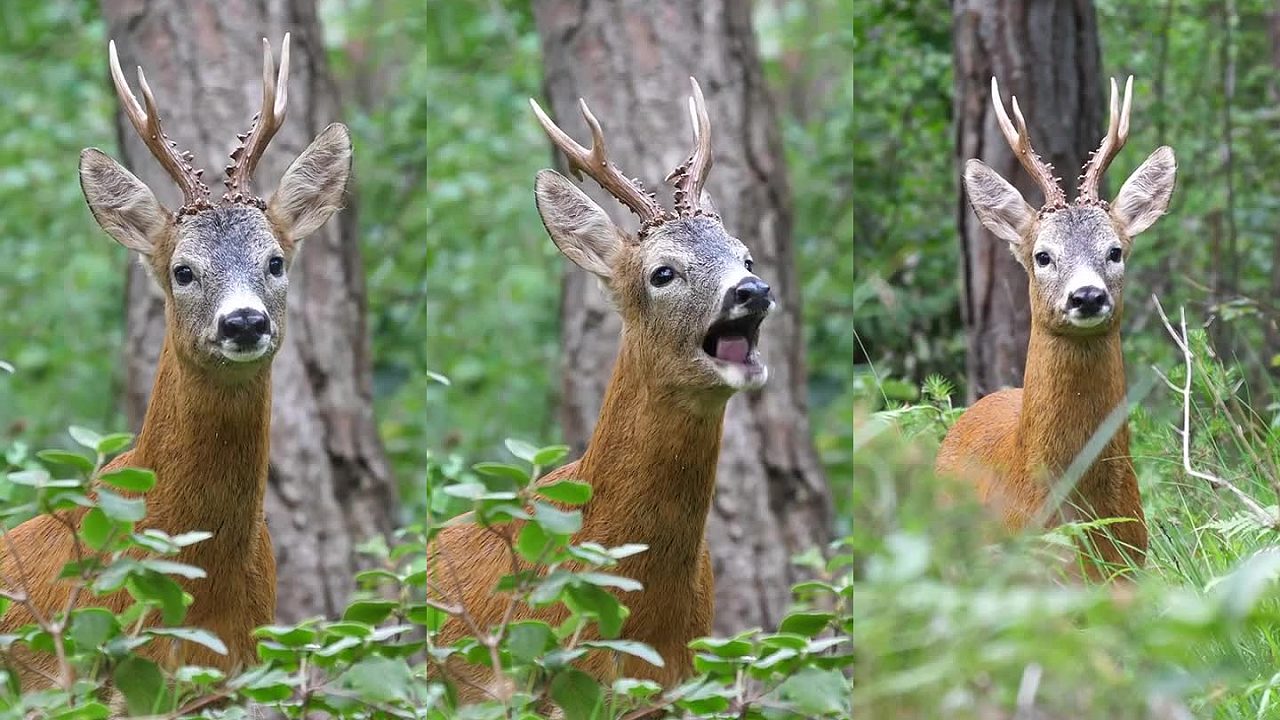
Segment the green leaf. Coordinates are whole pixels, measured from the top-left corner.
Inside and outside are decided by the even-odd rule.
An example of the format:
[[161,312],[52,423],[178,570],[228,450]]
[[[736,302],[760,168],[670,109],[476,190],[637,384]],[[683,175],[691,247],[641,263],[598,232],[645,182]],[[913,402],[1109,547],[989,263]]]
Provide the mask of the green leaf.
[[8,481],[14,484],[32,487],[45,487],[49,482],[51,477],[49,473],[42,469],[30,470],[11,472],[6,475]]
[[68,430],[70,435],[74,441],[82,446],[95,451],[96,453],[98,444],[102,441],[102,437],[97,433],[91,430],[77,426],[71,426]]
[[213,533],[206,531],[193,531],[171,536],[170,540],[179,547],[186,547],[208,539],[213,537]]
[[516,544],[516,549],[522,558],[531,563],[535,563],[541,560],[544,553],[551,544],[552,536],[548,535],[538,523],[530,522],[524,524],[517,537]]
[[551,626],[542,621],[530,620],[511,623],[508,627],[506,639],[506,648],[513,658],[522,663],[530,663],[556,644],[555,636]]
[[315,629],[305,625],[293,626],[272,625],[257,628],[254,632],[254,636],[269,638],[289,647],[300,647],[316,642],[317,634]]
[[117,667],[113,675],[116,689],[124,695],[130,716],[142,716],[156,714],[163,706],[165,698],[165,680],[158,666],[151,661],[135,656],[126,657]]
[[94,550],[102,550],[111,536],[115,523],[107,517],[105,513],[99,508],[95,507],[88,511],[81,520],[79,531],[80,536],[87,545]]
[[564,602],[573,610],[582,615],[595,618],[597,622],[601,636],[606,639],[617,638],[628,612],[614,595],[594,585],[584,584],[569,586]]
[[126,522],[136,522],[142,520],[145,516],[145,502],[140,498],[126,498],[102,487],[97,494],[98,505],[107,516],[114,520]]
[[87,474],[92,472],[95,468],[94,462],[90,459],[76,453],[52,449],[38,451],[36,456],[50,463],[71,466]]
[[182,666],[174,674],[174,678],[179,682],[197,685],[211,685],[225,679],[225,674],[217,668],[197,666]]
[[412,682],[412,674],[408,666],[404,661],[375,655],[364,658],[349,668],[340,678],[342,685],[355,693],[359,699],[367,703],[404,702],[409,699],[409,688]]
[[224,642],[211,632],[198,628],[153,628],[146,631],[151,635],[172,637],[203,646],[221,655],[227,655],[228,650]]
[[644,680],[625,678],[614,681],[613,690],[615,694],[637,699],[644,699],[654,696],[662,691],[662,686],[652,680]]
[[207,576],[205,570],[197,566],[160,559],[147,559],[140,564],[145,568],[164,575],[176,575],[190,579],[199,579]]
[[551,698],[564,714],[564,720],[596,720],[603,717],[604,701],[602,689],[595,680],[581,671],[574,668],[569,668],[555,675],[550,685]]
[[109,707],[101,702],[91,701],[84,704],[59,710],[46,716],[51,720],[104,720],[110,716],[111,711]]
[[822,631],[835,616],[828,612],[793,612],[786,616],[780,624],[779,631],[785,633],[792,633],[810,637]]
[[376,625],[386,619],[398,606],[398,602],[387,600],[359,600],[350,604],[345,611],[342,620],[360,622],[370,625]]
[[538,448],[527,442],[516,439],[509,438],[504,441],[507,448],[515,457],[530,463],[534,465],[534,459],[538,452]]
[[803,668],[783,683],[778,690],[779,696],[790,703],[803,714],[811,717],[821,715],[838,714],[842,717],[847,717],[850,710],[847,701],[851,693],[850,683],[839,671],[811,668]]
[[592,496],[592,486],[586,483],[570,480],[562,480],[545,485],[538,486],[535,492],[546,498],[569,505],[582,505],[589,501]]
[[752,644],[744,640],[735,638],[724,639],[716,638],[700,638],[689,643],[691,649],[708,652],[722,658],[738,658],[750,655],[753,649]]
[[519,467],[507,464],[492,462],[482,462],[473,465],[473,470],[482,475],[511,480],[517,483],[517,487],[524,487],[531,479],[530,474],[525,470]]
[[114,454],[126,448],[133,442],[134,436],[128,433],[115,433],[101,437],[96,445],[96,451],[104,455],[109,455]]
[[656,667],[664,667],[664,660],[652,647],[642,642],[626,640],[601,640],[599,641],[585,641],[580,644],[587,647],[611,650],[633,656],[641,659]]
[[540,524],[546,532],[563,535],[571,535],[581,529],[582,516],[580,511],[564,511],[543,502],[535,501],[534,506],[535,510],[534,521]]
[[631,578],[600,572],[582,572],[577,574],[578,579],[596,586],[617,588],[623,591],[638,591],[643,589],[643,584]]
[[103,608],[85,608],[72,611],[69,633],[78,650],[83,651],[96,649],[102,646],[110,639],[119,634],[121,628],[119,622],[114,614]]
[[532,461],[533,464],[544,468],[555,464],[567,455],[570,449],[567,445],[554,445],[538,449],[534,455]]
[[154,487],[156,480],[154,472],[148,469],[129,467],[123,467],[99,475],[100,480],[123,490],[134,492],[146,492]]
[[178,625],[184,618],[187,610],[185,595],[181,587],[173,579],[158,573],[145,571],[132,574],[129,578],[127,586],[131,595],[140,601],[154,602],[160,606],[163,620],[166,625]]

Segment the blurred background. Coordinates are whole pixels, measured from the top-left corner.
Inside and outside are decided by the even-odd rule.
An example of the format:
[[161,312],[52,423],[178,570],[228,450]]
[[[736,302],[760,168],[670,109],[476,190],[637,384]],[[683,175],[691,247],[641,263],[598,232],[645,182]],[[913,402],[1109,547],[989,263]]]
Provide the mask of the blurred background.
[[[1276,307],[1280,284],[1280,5],[1270,0],[1156,0],[1140,3],[1105,0],[953,0],[949,12],[912,0],[860,0],[855,46],[854,183],[855,468],[853,549],[859,563],[855,641],[860,651],[856,704],[871,717],[1034,718],[1261,718],[1278,716],[1280,612],[1276,589],[1280,432],[1280,343]],[[1136,239],[1127,269],[1123,339],[1129,389],[1131,448],[1153,541],[1146,567],[1121,591],[1046,579],[1046,557],[1061,555],[1080,526],[1003,540],[977,509],[939,488],[930,469],[938,441],[965,405],[1000,387],[1021,385],[1028,332],[1027,278],[1006,248],[976,222],[958,181],[963,162],[977,156],[998,170],[1038,206],[1041,196],[995,131],[989,81],[996,75],[1004,96],[1017,95],[1037,150],[1055,166],[1072,198],[1077,172],[1104,134],[1109,78],[1135,77],[1131,132],[1106,181],[1108,199],[1156,146],[1171,144],[1180,164],[1169,214]],[[1181,388],[1184,358],[1159,318],[1154,295],[1174,318],[1185,308],[1193,355],[1188,458],[1193,467],[1234,485],[1264,508],[1261,514],[1183,471],[1182,399],[1159,375]]]
[[[723,468],[736,468],[715,521],[716,544],[740,549],[723,587],[741,589],[724,628],[776,623],[795,577],[788,554],[849,529],[851,443],[854,184],[848,149],[856,145],[853,99],[853,6],[837,0],[535,3],[511,1],[292,0],[282,3],[154,3],[21,0],[0,5],[0,67],[7,93],[0,114],[0,251],[6,259],[0,290],[0,357],[13,372],[0,372],[0,467],[29,465],[34,449],[70,445],[70,424],[112,431],[137,429],[163,324],[149,283],[91,219],[74,178],[79,149],[95,145],[123,160],[166,200],[172,188],[131,132],[118,133],[117,103],[107,79],[106,42],[116,39],[124,66],[144,65],[170,132],[213,174],[260,100],[260,38],[294,33],[289,120],[258,173],[264,193],[313,134],[335,119],[348,123],[355,135],[356,171],[351,205],[324,232],[308,241],[292,279],[289,351],[278,358],[269,513],[281,563],[281,615],[296,618],[339,609],[366,535],[451,510],[429,485],[465,474],[474,461],[507,459],[504,438],[582,448],[610,368],[617,321],[551,244],[534,210],[531,179],[554,158],[526,103],[536,96],[572,134],[586,134],[570,103],[584,94],[614,141],[616,162],[654,187],[688,148],[685,77],[696,72],[708,92],[718,157],[709,190],[786,300],[765,341],[775,378],[764,396],[734,400]],[[633,46],[612,35],[620,12],[651,30],[661,72],[628,56]],[[607,64],[585,62],[591,36],[620,43]],[[615,86],[633,89],[634,106],[607,92]]]

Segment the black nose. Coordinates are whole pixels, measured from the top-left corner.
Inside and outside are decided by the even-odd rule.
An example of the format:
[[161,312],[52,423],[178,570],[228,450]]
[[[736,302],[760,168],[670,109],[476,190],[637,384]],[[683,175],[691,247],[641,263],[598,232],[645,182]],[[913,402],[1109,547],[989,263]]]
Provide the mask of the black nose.
[[270,331],[270,322],[268,317],[261,311],[246,308],[233,311],[222,318],[219,323],[219,335],[221,340],[229,340],[238,346],[245,347],[256,345],[262,337]]
[[1079,315],[1086,318],[1098,315],[1109,303],[1109,296],[1105,289],[1094,286],[1086,286],[1073,291],[1068,298],[1068,309],[1078,311]]
[[772,302],[771,289],[769,285],[757,277],[749,276],[740,281],[732,290],[733,305],[744,306],[750,310],[767,310]]

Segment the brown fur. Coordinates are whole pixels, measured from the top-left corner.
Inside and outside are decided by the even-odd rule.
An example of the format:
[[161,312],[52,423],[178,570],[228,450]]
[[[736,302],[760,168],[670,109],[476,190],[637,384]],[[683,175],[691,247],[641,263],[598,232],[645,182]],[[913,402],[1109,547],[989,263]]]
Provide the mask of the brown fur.
[[[1118,325],[1100,337],[1057,336],[1033,324],[1029,346],[1024,389],[1007,389],[982,398],[965,412],[948,433],[940,449],[936,467],[940,474],[966,477],[975,482],[980,499],[996,511],[1010,530],[1021,530],[1042,512],[1052,487],[1112,411],[1125,403],[1125,383]],[[1073,519],[1132,518],[1132,522],[1115,523],[1089,534],[1100,557],[1109,563],[1142,565],[1149,541],[1136,479],[1129,456],[1129,437],[1127,423],[1114,435],[1080,479],[1062,507],[1049,514],[1049,526]]]
[[[632,612],[622,627],[622,637],[651,644],[665,660],[663,669],[626,655],[618,669],[606,653],[593,653],[580,667],[597,678],[610,679],[619,669],[624,676],[651,679],[668,686],[692,674],[692,656],[686,643],[710,632],[714,601],[714,584],[704,532],[714,488],[725,397],[694,405],[671,398],[637,362],[640,351],[625,342],[605,397],[598,426],[582,459],[549,474],[542,483],[570,477],[593,485],[593,498],[583,509],[583,526],[573,542],[593,541],[608,547],[637,542],[648,544],[649,550],[626,559],[609,571],[642,582],[644,591],[617,594]],[[461,524],[442,531],[432,552],[435,581],[450,602],[461,602],[483,631],[497,625],[508,608],[509,597],[492,592],[495,585],[511,568],[504,543],[473,524]],[[491,674],[487,667],[457,663],[448,667],[463,700],[480,700],[490,688]],[[515,619],[537,618],[556,625],[566,619],[566,610],[559,605],[543,609],[517,608]],[[437,639],[441,645],[451,644],[470,631],[456,619],[445,626]]]
[[[191,643],[152,642],[139,653],[168,665],[199,664],[230,671],[257,662],[252,629],[273,619],[275,603],[275,564],[262,507],[267,474],[270,407],[270,365],[258,365],[254,376],[234,385],[224,384],[196,368],[185,365],[166,340],[159,363],[151,401],[135,448],[113,460],[107,468],[130,466],[154,469],[158,484],[146,495],[147,515],[137,528],[155,528],[174,534],[202,528],[214,533],[212,538],[182,550],[175,560],[204,568],[207,578],[178,581],[195,598],[184,624],[212,631],[226,643],[229,653],[226,657]],[[71,584],[55,579],[64,564],[75,557],[72,539],[66,527],[50,516],[39,516],[10,531],[13,552],[4,547],[0,562],[6,579],[24,578],[31,601],[46,617],[63,610]],[[102,606],[119,613],[133,602],[125,590],[99,599],[86,591],[78,597],[77,607]],[[19,661],[52,675],[57,667],[54,655],[21,652]],[[33,620],[24,608],[16,605],[0,621],[0,632],[9,632]],[[22,672],[24,688],[45,684],[33,670]],[[82,511],[67,516],[78,524]]]

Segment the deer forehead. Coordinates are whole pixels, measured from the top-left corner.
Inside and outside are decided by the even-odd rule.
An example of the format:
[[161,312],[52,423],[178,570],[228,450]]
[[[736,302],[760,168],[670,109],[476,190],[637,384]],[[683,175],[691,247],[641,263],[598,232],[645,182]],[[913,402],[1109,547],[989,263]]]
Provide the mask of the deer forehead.
[[245,206],[230,206],[213,208],[187,217],[179,224],[173,256],[175,260],[200,262],[207,269],[223,268],[230,269],[238,268],[247,264],[256,266],[267,254],[280,252],[280,245],[264,213],[256,208]]
[[669,222],[651,234],[640,246],[647,262],[660,263],[670,260],[679,260],[689,267],[709,269],[741,265],[748,255],[745,245],[729,234],[717,220],[701,216]]
[[1088,262],[1106,254],[1121,239],[1107,210],[1096,206],[1074,206],[1050,214],[1041,219],[1034,247],[1035,252],[1046,250],[1056,255],[1059,262],[1081,261]]

